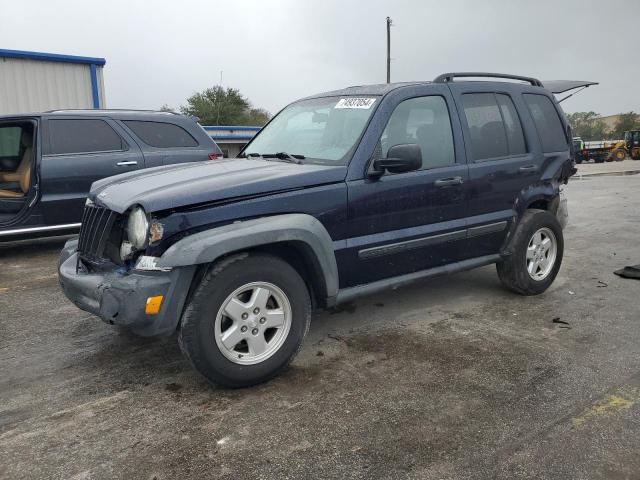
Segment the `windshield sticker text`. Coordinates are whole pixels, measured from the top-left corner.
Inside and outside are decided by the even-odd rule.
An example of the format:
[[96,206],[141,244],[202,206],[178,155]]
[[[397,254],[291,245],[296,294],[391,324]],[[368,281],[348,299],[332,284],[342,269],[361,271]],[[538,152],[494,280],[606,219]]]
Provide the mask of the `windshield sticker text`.
[[375,98],[363,98],[352,97],[348,98],[343,98],[338,101],[334,108],[337,109],[343,109],[347,108],[354,109],[369,109],[375,103]]

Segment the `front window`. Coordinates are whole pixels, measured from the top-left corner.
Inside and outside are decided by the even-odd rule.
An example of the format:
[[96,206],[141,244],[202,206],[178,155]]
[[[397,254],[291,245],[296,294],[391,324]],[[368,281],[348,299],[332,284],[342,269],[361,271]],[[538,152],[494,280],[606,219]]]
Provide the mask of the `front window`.
[[300,101],[288,106],[273,119],[251,142],[244,150],[246,156],[269,155],[284,153],[300,159],[304,163],[317,163],[333,165],[342,165],[346,164],[358,141],[379,99],[378,97],[325,97]]

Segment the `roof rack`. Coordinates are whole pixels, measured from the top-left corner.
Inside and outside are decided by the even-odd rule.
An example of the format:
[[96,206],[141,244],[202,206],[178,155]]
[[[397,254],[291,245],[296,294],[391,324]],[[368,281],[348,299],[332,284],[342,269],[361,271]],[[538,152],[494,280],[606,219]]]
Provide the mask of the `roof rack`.
[[151,110],[145,109],[137,109],[115,108],[94,109],[88,108],[64,108],[58,109],[49,110],[42,113],[74,112],[125,112],[148,113],[163,113],[177,115],[181,115],[180,113],[172,111]]
[[451,73],[445,73],[440,75],[434,79],[434,83],[443,83],[452,82],[454,78],[473,77],[500,78],[517,80],[527,82],[534,86],[543,87],[542,82],[536,78],[507,74],[480,72],[453,72]]

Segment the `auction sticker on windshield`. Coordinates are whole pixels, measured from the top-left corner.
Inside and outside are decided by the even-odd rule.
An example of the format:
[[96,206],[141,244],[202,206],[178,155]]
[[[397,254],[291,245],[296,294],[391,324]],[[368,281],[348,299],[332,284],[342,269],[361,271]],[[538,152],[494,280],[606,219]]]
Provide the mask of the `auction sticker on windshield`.
[[356,109],[369,109],[375,103],[375,98],[369,98],[352,97],[348,98],[341,98],[337,103],[334,108],[337,109],[343,109],[347,108]]

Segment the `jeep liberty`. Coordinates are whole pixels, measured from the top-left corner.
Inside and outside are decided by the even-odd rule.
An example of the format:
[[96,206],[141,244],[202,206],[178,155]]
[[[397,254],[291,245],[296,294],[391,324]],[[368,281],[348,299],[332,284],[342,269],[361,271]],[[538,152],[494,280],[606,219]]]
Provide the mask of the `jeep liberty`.
[[568,216],[561,188],[575,172],[571,151],[572,133],[551,89],[535,78],[483,73],[454,73],[438,76],[434,81],[358,86],[305,98],[288,105],[269,122],[236,159],[172,165],[131,172],[94,182],[86,202],[79,237],[66,243],[59,260],[59,278],[66,296],[82,309],[143,336],[170,335],[177,331],[180,347],[195,369],[212,383],[230,387],[243,387],[266,381],[285,369],[302,345],[313,309],[325,308],[420,279],[495,264],[500,281],[506,288],[523,295],[542,294],[556,278],[563,256],[563,226]]

